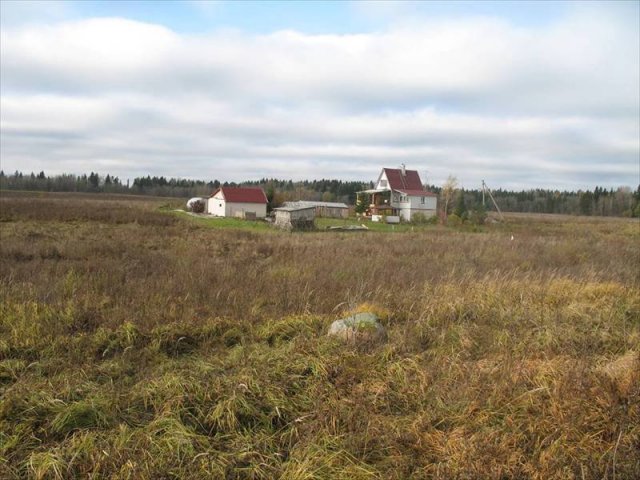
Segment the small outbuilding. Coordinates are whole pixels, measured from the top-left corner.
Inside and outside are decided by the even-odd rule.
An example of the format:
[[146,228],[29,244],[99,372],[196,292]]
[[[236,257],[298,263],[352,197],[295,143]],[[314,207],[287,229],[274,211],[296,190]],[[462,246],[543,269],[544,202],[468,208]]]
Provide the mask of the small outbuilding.
[[297,206],[299,207],[280,207],[273,210],[275,214],[275,226],[287,230],[311,230],[315,229],[315,207],[311,206],[303,207]]
[[298,201],[294,202],[286,202],[282,205],[285,207],[315,207],[315,214],[317,217],[336,218],[348,218],[349,214],[349,208],[346,204],[337,202],[309,201]]
[[264,192],[261,188],[247,187],[221,187],[209,197],[207,204],[207,212],[213,215],[223,217],[234,217],[250,219],[265,218],[267,211],[267,198]]

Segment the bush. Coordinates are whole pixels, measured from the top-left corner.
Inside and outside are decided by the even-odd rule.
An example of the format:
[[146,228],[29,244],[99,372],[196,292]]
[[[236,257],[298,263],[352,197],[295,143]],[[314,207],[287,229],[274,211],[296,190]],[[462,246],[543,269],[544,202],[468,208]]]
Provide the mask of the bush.
[[366,211],[370,203],[370,195],[368,194],[364,194],[363,198],[358,198],[356,202],[355,208],[355,212],[360,214],[364,214]]
[[457,215],[456,214],[452,214],[447,217],[447,225],[450,226],[459,226],[461,225],[463,220]]
[[420,212],[415,212],[417,213],[412,214],[410,223],[416,225],[433,225],[438,222],[438,218],[434,215],[428,216]]
[[204,213],[205,209],[205,205],[204,201],[200,200],[196,201],[191,204],[191,211],[194,213]]
[[481,204],[470,211],[468,219],[474,225],[482,225],[486,222],[487,214],[486,209]]

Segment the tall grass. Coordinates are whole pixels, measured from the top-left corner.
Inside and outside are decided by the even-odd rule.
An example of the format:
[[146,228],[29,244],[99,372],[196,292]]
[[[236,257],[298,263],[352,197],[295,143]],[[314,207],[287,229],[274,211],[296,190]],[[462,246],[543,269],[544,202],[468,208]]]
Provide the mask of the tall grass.
[[[158,211],[159,201],[80,199],[61,196],[3,196],[0,204],[0,478],[203,478],[270,479],[377,478],[381,479],[432,478],[631,479],[640,477],[640,358],[639,224],[630,222],[580,222],[514,219],[509,225],[489,225],[478,231],[432,227],[403,232],[290,234],[205,225]],[[362,309],[378,313],[389,335],[385,343],[366,345],[344,344],[325,335],[332,320]]]

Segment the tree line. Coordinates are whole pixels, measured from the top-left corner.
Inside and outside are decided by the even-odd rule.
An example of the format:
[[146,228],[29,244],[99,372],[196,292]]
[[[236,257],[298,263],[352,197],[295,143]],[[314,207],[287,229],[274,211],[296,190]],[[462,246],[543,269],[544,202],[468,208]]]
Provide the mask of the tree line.
[[[220,186],[252,186],[264,188],[271,205],[279,205],[285,201],[306,200],[343,202],[352,205],[356,203],[356,192],[374,187],[373,183],[330,179],[296,181],[267,178],[239,183],[214,180],[209,181],[151,176],[137,177],[131,182],[109,174],[103,175],[95,172],[79,175],[70,174],[48,175],[43,172],[27,174],[17,171],[10,175],[0,170],[0,189],[60,192],[94,192],[134,194],[184,198],[209,195]],[[498,189],[491,192],[501,210],[512,212],[547,213],[604,216],[631,216],[640,217],[640,184],[635,191],[628,187],[610,188],[596,187],[592,190],[565,191],[542,189],[515,191]],[[425,184],[425,188],[439,195],[441,208],[446,204],[449,210],[471,210],[482,203],[482,189],[461,189],[446,183],[442,187]],[[490,199],[485,197],[485,204],[489,206]]]
[[[640,217],[640,184],[634,192],[628,187],[609,188],[596,187],[592,190],[565,191],[538,189],[523,191],[510,191],[499,189],[491,191],[496,203],[502,211],[513,212],[563,214],[594,216],[615,216]],[[482,190],[465,190],[458,194],[457,204],[461,202],[463,206],[482,204]],[[485,194],[485,204],[491,207],[491,201]]]
[[18,171],[8,175],[0,170],[0,188],[8,190],[48,191],[53,192],[97,192],[135,194],[184,198],[202,196],[208,196],[221,186],[226,187],[251,186],[263,188],[270,198],[277,199],[279,203],[296,200],[334,201],[351,204],[355,202],[356,192],[371,187],[371,182],[357,182],[328,179],[296,181],[264,178],[256,181],[232,182],[213,180],[209,181],[152,176],[136,177],[131,183],[129,180],[123,181],[111,174],[103,175],[93,172],[81,175],[65,174],[48,176],[44,172],[25,174]]

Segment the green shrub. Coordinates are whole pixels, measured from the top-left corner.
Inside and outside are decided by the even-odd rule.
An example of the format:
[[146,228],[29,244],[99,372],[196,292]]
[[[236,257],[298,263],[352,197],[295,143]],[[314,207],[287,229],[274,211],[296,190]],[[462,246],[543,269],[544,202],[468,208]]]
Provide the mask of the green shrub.
[[416,212],[411,215],[411,219],[410,223],[416,225],[435,225],[437,222],[437,216],[434,215],[428,216],[420,212]]
[[452,214],[447,217],[447,225],[450,226],[454,227],[459,226],[462,224],[463,220],[459,216],[455,214]]
[[423,213],[417,212],[411,215],[411,223],[416,225],[425,224],[427,220],[426,216]]
[[485,207],[481,205],[478,205],[469,212],[469,216],[468,218],[470,223],[474,225],[482,225],[486,222],[487,214]]

